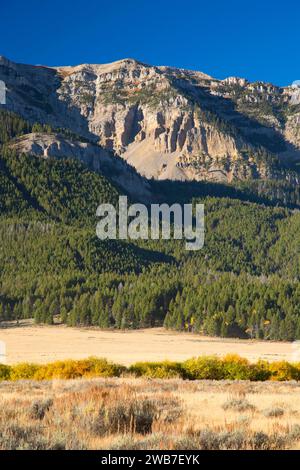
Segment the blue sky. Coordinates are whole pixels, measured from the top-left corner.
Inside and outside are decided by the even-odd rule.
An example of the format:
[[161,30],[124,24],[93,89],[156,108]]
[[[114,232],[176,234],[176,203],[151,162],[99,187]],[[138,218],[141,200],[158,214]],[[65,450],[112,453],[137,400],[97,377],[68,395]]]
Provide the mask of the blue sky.
[[280,85],[287,85],[300,78],[300,2],[288,0],[283,2],[266,0],[251,0],[251,2],[210,0],[203,1],[153,0],[114,0],[38,0],[2,0],[0,7],[0,54],[18,62],[51,65],[69,65],[81,63],[104,63],[127,57],[131,57],[150,64],[167,65],[200,70],[217,78],[224,78],[232,75],[245,77],[251,80],[264,80]]

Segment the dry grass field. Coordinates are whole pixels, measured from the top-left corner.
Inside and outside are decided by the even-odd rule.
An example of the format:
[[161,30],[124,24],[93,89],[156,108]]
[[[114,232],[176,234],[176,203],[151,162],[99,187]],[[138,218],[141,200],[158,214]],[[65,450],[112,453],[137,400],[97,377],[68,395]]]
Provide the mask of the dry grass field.
[[300,449],[300,385],[294,382],[285,383],[271,382],[258,383],[223,381],[183,381],[178,379],[162,380],[120,378],[98,379],[4,382],[0,383],[0,449],[180,449]]
[[[194,380],[135,378],[127,375],[117,378],[88,378],[64,380],[58,379],[38,381],[30,380],[0,381],[0,449],[158,449],[173,450],[196,449],[300,449],[300,382],[268,382]],[[10,323],[0,330],[0,339],[6,343],[8,364],[33,361],[37,363],[43,363],[70,358],[80,359],[92,356],[105,357],[110,360],[127,366],[137,361],[159,361],[163,360],[182,361],[194,356],[209,355],[223,356],[229,353],[236,353],[252,361],[263,359],[272,362],[282,360],[293,361],[297,352],[291,343],[269,342],[211,338],[193,334],[170,332],[161,328],[131,331],[106,331],[90,328],[70,328],[63,326],[35,326],[29,321],[24,321],[19,325]]]
[[0,339],[6,343],[7,359],[7,364],[14,364],[20,362],[31,362],[44,363],[66,359],[82,359],[91,356],[103,357],[126,366],[138,361],[157,361],[164,360],[181,361],[195,356],[206,355],[212,355],[223,356],[229,353],[235,353],[252,361],[263,359],[270,361],[285,360],[289,361],[300,360],[294,356],[297,352],[291,343],[204,337],[196,334],[168,331],[162,328],[126,331],[114,330],[103,331],[96,328],[72,328],[61,325],[47,326],[35,326],[31,321],[22,321],[18,327],[12,322],[8,323],[5,328],[0,328]]

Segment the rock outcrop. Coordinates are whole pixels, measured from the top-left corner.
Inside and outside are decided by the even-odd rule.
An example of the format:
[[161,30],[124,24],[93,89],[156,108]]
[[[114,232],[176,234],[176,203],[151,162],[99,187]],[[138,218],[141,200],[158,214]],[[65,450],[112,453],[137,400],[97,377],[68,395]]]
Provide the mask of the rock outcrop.
[[[159,179],[204,179],[228,181],[243,179],[284,177],[284,171],[300,159],[300,98],[298,86],[282,88],[262,82],[251,83],[242,78],[230,77],[224,80],[217,80],[200,72],[164,67],[151,66],[129,59],[102,65],[85,64],[72,67],[40,67],[16,64],[0,57],[0,79],[5,81],[7,89],[7,108],[30,120],[49,124],[53,127],[68,129],[100,147],[99,152],[111,151],[120,156],[137,169],[144,176]],[[77,144],[77,150],[85,161],[90,159],[90,147]],[[56,145],[68,145],[62,152],[73,151],[69,145],[60,142]],[[43,150],[52,153],[55,146],[53,142],[53,146]]]
[[144,179],[131,167],[123,160],[97,145],[83,142],[70,140],[59,134],[31,133],[16,139],[9,146],[18,153],[25,153],[47,159],[48,158],[73,158],[80,161],[92,170],[106,175],[115,183],[137,200],[149,200],[150,196],[150,187],[148,182]]

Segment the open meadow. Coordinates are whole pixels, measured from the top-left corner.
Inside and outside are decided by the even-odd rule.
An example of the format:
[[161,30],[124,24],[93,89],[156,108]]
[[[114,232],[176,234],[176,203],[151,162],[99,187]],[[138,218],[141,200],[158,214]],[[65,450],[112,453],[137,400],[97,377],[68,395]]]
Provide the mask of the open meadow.
[[300,385],[294,382],[269,382],[197,381],[117,378],[94,379],[0,382],[0,449],[158,449],[300,449]]
[[122,330],[101,330],[97,328],[71,328],[63,325],[45,326],[34,325],[30,320],[23,320],[18,327],[14,322],[8,322],[5,328],[0,329],[0,339],[6,343],[7,363],[30,362],[45,363],[58,360],[69,359],[82,359],[92,356],[103,357],[126,366],[138,361],[161,361],[165,360],[180,361],[196,356],[207,355],[223,356],[227,354],[234,353],[253,361],[261,359],[272,361],[284,360],[289,361],[299,360],[295,344],[284,342],[233,339],[209,337],[190,333],[178,332],[157,328],[120,331]]
[[[7,350],[7,366],[1,365],[0,398],[0,449],[163,449],[167,450],[202,449],[300,449],[300,373],[299,362],[293,366],[286,361],[296,361],[297,349],[292,343],[211,338],[189,333],[172,332],[160,328],[130,331],[102,330],[94,328],[71,328],[60,325],[48,326],[36,326],[30,321],[23,321],[19,324],[7,323],[1,330],[0,339],[5,342]],[[200,378],[218,380],[196,380]]]

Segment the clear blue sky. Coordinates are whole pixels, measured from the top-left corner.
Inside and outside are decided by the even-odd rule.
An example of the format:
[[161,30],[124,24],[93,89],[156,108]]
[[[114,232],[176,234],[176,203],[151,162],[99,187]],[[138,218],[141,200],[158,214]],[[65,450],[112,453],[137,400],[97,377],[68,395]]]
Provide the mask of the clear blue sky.
[[218,0],[160,0],[97,0],[1,0],[0,11],[0,54],[18,62],[51,65],[68,65],[82,63],[104,63],[127,57],[131,57],[150,64],[167,65],[200,70],[218,78],[224,78],[231,75],[246,77],[250,80],[264,80],[280,85],[286,85],[300,78],[300,1],[252,0],[248,2],[233,0],[222,1]]

